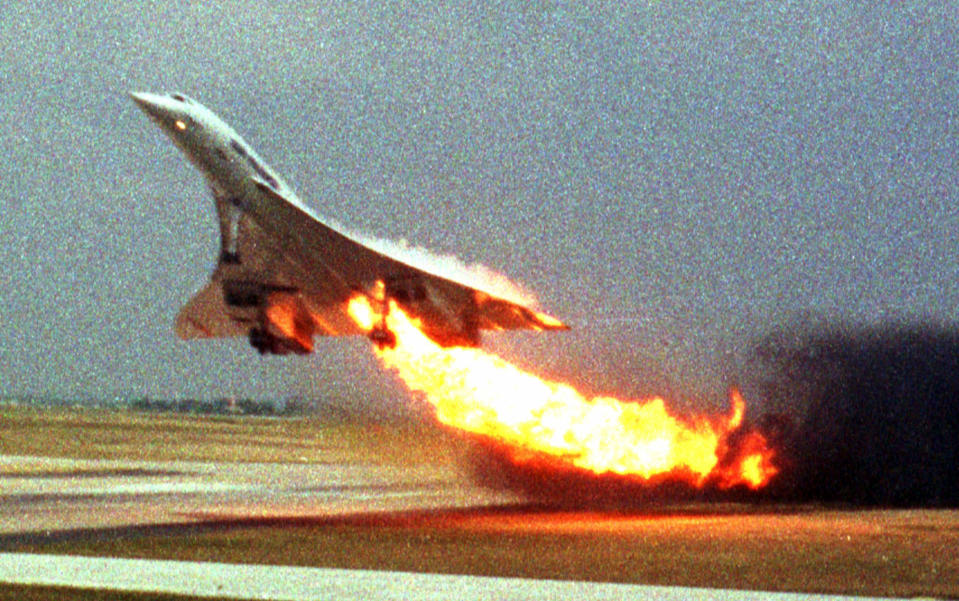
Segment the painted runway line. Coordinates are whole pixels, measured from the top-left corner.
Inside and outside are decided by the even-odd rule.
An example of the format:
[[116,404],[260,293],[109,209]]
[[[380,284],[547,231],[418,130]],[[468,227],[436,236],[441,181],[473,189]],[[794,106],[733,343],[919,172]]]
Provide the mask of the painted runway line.
[[119,591],[147,592],[257,600],[307,600],[361,598],[365,601],[398,600],[436,601],[454,598],[492,598],[506,600],[572,599],[593,600],[639,598],[657,601],[701,600],[720,601],[805,601],[816,599],[860,601],[871,598],[688,588],[605,583],[392,572],[301,567],[83,557],[74,556],[0,553],[0,582],[14,584],[58,586]]

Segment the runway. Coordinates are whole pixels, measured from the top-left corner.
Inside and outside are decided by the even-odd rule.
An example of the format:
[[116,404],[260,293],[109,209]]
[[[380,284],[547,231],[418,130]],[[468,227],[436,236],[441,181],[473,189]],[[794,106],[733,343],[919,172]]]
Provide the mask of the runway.
[[237,565],[214,563],[93,558],[44,555],[0,554],[0,582],[109,589],[123,591],[149,591],[175,594],[242,599],[297,601],[338,599],[444,601],[451,599],[478,599],[483,598],[519,601],[549,599],[577,599],[585,601],[632,598],[665,601],[695,600],[752,601],[862,600],[867,598],[745,591],[721,591],[706,589],[566,581],[487,577],[255,565]]
[[[615,583],[647,572],[654,576],[632,582],[678,582],[672,577],[655,579],[656,571],[679,568],[708,573],[729,560],[742,571],[752,560],[713,554],[738,544],[759,558],[775,555],[775,537],[786,534],[823,539],[824,553],[799,558],[814,567],[828,561],[825,573],[841,574],[836,592],[856,590],[851,581],[918,555],[908,548],[888,564],[884,554],[903,545],[895,540],[873,553],[875,561],[849,564],[857,573],[830,567],[841,559],[830,554],[894,534],[907,541],[930,528],[927,517],[905,515],[846,518],[842,515],[688,509],[629,515],[583,512],[567,513],[538,509],[516,495],[474,485],[451,464],[399,466],[365,462],[313,463],[255,463],[60,459],[28,456],[0,456],[0,583],[151,592],[244,599],[362,598],[366,600],[475,598],[528,599],[553,598],[606,599],[632,597],[659,599],[789,600],[870,598],[738,590],[737,582],[780,587],[784,576],[773,567],[751,567],[760,578],[719,579],[724,589],[673,586]],[[946,534],[934,536],[943,545],[952,546],[954,516],[942,516]],[[947,572],[930,573],[926,582],[956,578]],[[951,558],[946,558],[930,568],[951,570]],[[82,548],[98,557],[77,557],[73,550]]]
[[365,463],[317,464],[109,461],[20,456],[0,456],[0,542],[63,535],[76,531],[150,525],[202,523],[274,518],[325,517],[350,513],[388,512],[451,507],[487,507],[517,502],[517,496],[472,485],[448,466],[397,466]]

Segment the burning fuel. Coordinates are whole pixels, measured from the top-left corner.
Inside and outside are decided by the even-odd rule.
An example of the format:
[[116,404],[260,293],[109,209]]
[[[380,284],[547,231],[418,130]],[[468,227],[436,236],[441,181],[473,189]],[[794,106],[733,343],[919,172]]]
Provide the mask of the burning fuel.
[[[434,408],[438,420],[449,426],[502,444],[514,463],[543,462],[599,474],[614,474],[647,482],[682,481],[700,488],[708,484],[724,488],[743,485],[756,490],[767,484],[778,471],[773,462],[774,454],[761,434],[741,431],[745,402],[734,392],[728,415],[682,418],[671,413],[662,399],[624,401],[611,397],[588,398],[567,384],[545,380],[518,368],[498,356],[476,348],[441,348],[418,329],[416,322],[391,301],[386,324],[396,336],[396,347],[375,349],[379,360],[387,367],[395,371],[410,390],[420,392]],[[350,313],[361,327],[370,330],[379,318],[365,296],[356,296],[350,303]]]

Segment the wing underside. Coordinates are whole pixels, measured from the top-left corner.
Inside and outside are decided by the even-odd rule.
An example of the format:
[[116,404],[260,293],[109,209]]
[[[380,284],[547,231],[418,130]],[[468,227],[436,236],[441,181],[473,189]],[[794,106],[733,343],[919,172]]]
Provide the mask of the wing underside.
[[[250,336],[252,343],[257,331],[291,340],[295,352],[310,352],[314,335],[349,335],[366,334],[347,313],[347,302],[357,294],[375,295],[378,288],[420,319],[435,339],[461,345],[478,339],[477,330],[531,329],[536,330],[567,329],[562,323],[545,314],[447,278],[441,277],[383,254],[335,230],[259,181],[259,199],[239,216],[231,228],[236,237],[228,253],[223,251],[209,283],[184,306],[176,320],[176,333],[182,338],[197,338]],[[225,203],[216,201],[221,217],[221,235],[226,236],[223,215]]]

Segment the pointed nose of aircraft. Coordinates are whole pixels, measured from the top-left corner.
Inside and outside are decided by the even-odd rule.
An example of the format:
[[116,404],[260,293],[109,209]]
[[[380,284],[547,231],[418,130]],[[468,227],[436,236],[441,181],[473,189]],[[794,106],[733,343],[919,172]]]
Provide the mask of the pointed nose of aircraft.
[[167,96],[141,92],[130,92],[129,94],[136,104],[162,129],[176,141],[188,128],[189,118],[185,115],[182,107]]
[[130,92],[129,95],[140,108],[150,117],[156,119],[160,119],[165,116],[163,97],[155,94],[140,92]]

